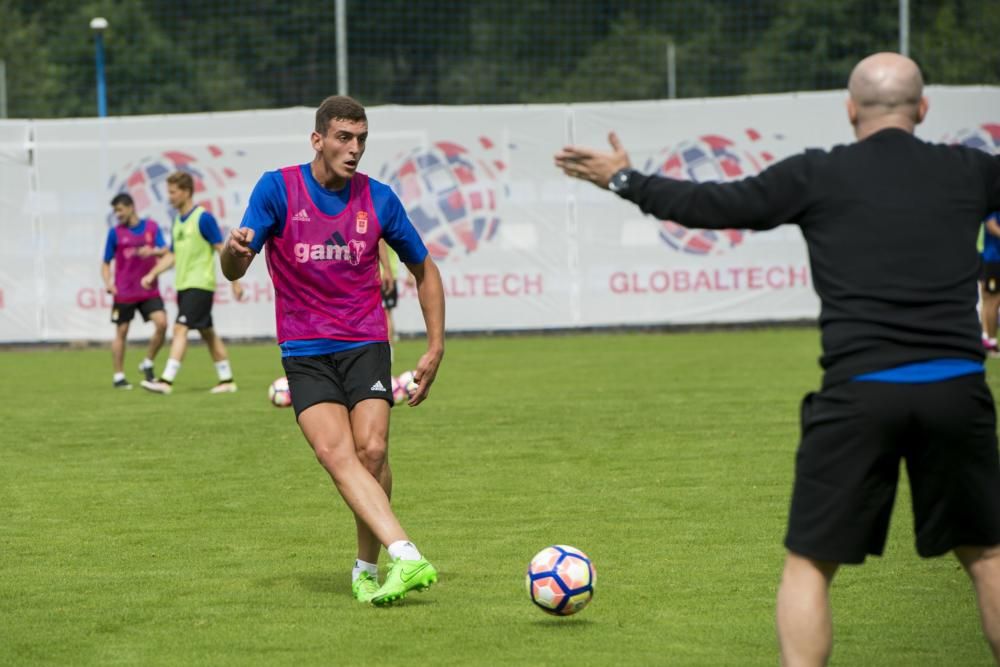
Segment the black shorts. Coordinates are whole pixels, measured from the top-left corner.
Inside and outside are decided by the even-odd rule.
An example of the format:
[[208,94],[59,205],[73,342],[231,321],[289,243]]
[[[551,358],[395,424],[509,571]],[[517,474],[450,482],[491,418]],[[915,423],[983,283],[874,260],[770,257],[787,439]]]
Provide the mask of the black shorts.
[[381,292],[383,305],[386,309],[390,310],[396,307],[398,300],[398,294],[396,282],[394,281],[389,289],[382,289]]
[[341,352],[316,356],[298,356],[281,358],[288,382],[296,417],[307,408],[320,402],[332,402],[344,405],[350,410],[360,401],[372,398],[384,399],[392,406],[391,363],[389,343],[373,343]]
[[164,304],[161,297],[154,297],[140,302],[128,303],[114,303],[111,314],[111,322],[115,324],[123,324],[130,323],[134,317],[136,310],[140,312],[144,322],[148,322],[153,312],[164,310]]
[[995,294],[1000,292],[1000,263],[990,262],[983,262],[981,266],[981,280],[985,291],[991,294]]
[[175,322],[197,330],[211,328],[213,324],[211,313],[215,292],[197,288],[190,288],[177,292],[178,308],[178,315]]
[[905,460],[911,490],[917,553],[924,557],[938,556],[958,546],[988,546],[1000,544],[1000,469],[993,398],[982,373],[939,382],[920,384],[897,384],[874,382],[848,382],[806,395],[801,408],[802,436],[797,455],[795,479],[785,545],[790,551],[812,559],[844,563],[862,563],[868,554],[882,555],[895,496],[901,460]]

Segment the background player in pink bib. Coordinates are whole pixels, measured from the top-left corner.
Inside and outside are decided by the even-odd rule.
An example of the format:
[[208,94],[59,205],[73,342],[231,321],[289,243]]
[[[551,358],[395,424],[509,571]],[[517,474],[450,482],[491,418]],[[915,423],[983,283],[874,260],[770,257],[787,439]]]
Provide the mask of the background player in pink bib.
[[113,387],[120,389],[132,389],[124,373],[124,360],[127,334],[137,309],[145,322],[152,321],[154,325],[146,356],[138,367],[147,379],[152,379],[155,358],[164,341],[166,326],[166,312],[156,281],[146,287],[141,284],[141,279],[167,251],[165,241],[157,224],[149,219],[139,219],[132,198],[128,193],[120,193],[111,202],[118,225],[108,230],[101,272],[106,291],[114,297],[111,319],[116,328],[115,337],[112,343],[113,369]]
[[[311,142],[316,154],[311,162],[265,173],[255,187],[240,228],[232,230],[221,254],[223,274],[232,281],[243,276],[257,253],[264,249],[275,292],[277,337],[300,429],[356,518],[358,550],[352,577],[352,590],[357,600],[382,605],[403,598],[409,590],[423,590],[437,580],[437,572],[409,539],[390,507],[392,477],[388,462],[389,411],[392,405],[390,355],[379,277],[379,240],[384,239],[406,264],[415,279],[427,333],[427,350],[416,365],[415,377],[419,387],[408,403],[416,407],[427,397],[444,353],[444,292],[439,272],[392,189],[357,171],[369,133],[364,107],[350,97],[332,96],[319,106]],[[376,566],[381,545],[385,545],[393,563],[380,587]]]

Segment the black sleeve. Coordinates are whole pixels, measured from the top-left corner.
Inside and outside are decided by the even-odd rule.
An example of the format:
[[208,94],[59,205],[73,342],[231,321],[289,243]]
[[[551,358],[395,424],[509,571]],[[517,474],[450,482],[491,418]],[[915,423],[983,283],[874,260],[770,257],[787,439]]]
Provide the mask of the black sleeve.
[[988,178],[987,187],[988,191],[989,207],[992,211],[1000,210],[1000,155],[996,155],[991,158],[992,163]]
[[634,174],[627,189],[621,196],[638,205],[642,211],[664,220],[671,220],[688,227],[715,229],[734,228],[764,230],[789,222],[795,222],[807,205],[809,198],[808,178],[809,174],[807,154],[799,154],[778,162],[756,176],[729,183],[698,183],[651,175]]

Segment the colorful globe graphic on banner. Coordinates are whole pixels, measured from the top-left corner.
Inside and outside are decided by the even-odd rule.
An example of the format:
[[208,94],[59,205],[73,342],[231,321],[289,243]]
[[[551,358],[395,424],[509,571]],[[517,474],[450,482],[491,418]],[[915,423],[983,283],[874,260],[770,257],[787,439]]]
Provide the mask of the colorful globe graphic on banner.
[[[742,142],[718,135],[704,135],[694,140],[684,141],[648,162],[644,170],[672,178],[700,182],[725,182],[738,180],[758,173],[775,160],[769,151],[746,148],[761,140],[761,135],[753,129],[748,129]],[[743,242],[749,232],[742,230],[709,230],[689,229],[671,221],[660,221],[660,238],[675,250],[697,255],[708,255],[721,254]]]
[[1000,154],[1000,123],[986,123],[974,128],[969,128],[958,131],[955,136],[945,138],[945,143],[959,144],[978,149],[991,154]]
[[[168,235],[175,212],[170,206],[167,195],[167,176],[176,171],[188,172],[194,180],[194,202],[213,214],[222,226],[231,217],[231,225],[239,222],[234,218],[242,213],[243,204],[241,194],[232,186],[237,174],[226,155],[219,147],[210,145],[203,150],[168,150],[153,156],[147,156],[126,165],[111,176],[108,184],[109,200],[118,193],[129,193],[134,200],[137,214],[143,218],[152,218]],[[108,214],[108,225],[117,224],[112,212]],[[241,151],[236,151],[232,154],[240,158],[245,154]]]
[[434,260],[457,259],[474,252],[482,245],[495,237],[500,221],[497,210],[502,188],[497,175],[507,167],[501,160],[489,158],[496,146],[488,138],[480,137],[476,155],[463,145],[449,141],[441,141],[403,153],[381,169],[378,179],[393,187]]

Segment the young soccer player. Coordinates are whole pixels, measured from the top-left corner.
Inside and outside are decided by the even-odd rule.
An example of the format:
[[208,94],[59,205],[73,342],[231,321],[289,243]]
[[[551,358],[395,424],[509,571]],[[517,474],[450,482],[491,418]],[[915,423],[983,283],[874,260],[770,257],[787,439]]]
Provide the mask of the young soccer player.
[[106,241],[101,273],[107,292],[114,297],[111,319],[116,328],[112,349],[114,375],[113,386],[119,389],[133,389],[124,374],[124,361],[127,332],[137,309],[145,322],[153,321],[154,328],[145,357],[138,367],[147,380],[153,379],[153,367],[155,358],[164,341],[166,326],[166,315],[163,302],[155,280],[146,287],[139,283],[141,279],[167,251],[163,237],[157,224],[149,219],[140,219],[136,213],[133,199],[129,194],[120,193],[110,201],[118,224],[109,230]]
[[[444,294],[440,274],[392,189],[357,170],[369,136],[365,108],[350,97],[332,96],[319,105],[311,141],[315,154],[311,162],[265,173],[255,187],[240,229],[232,230],[221,256],[224,275],[232,280],[243,276],[256,254],[264,249],[276,296],[277,337],[297,419],[302,432],[356,518],[358,552],[352,575],[352,591],[357,600],[381,606],[403,598],[410,590],[427,588],[437,580],[437,572],[406,535],[390,506],[392,477],[388,461],[389,410],[392,404],[389,347],[379,279],[379,240],[384,238],[414,275],[427,333],[427,349],[414,370],[419,387],[407,403],[416,407],[427,397],[444,353]],[[376,566],[381,545],[386,545],[392,563],[383,583],[379,587]]]
[[[194,182],[189,173],[175,172],[167,178],[169,203],[177,212],[172,227],[172,252],[165,254],[142,279],[142,285],[152,284],[158,275],[176,265],[175,285],[178,302],[178,315],[174,326],[169,359],[163,372],[158,380],[143,380],[141,386],[151,392],[169,395],[186,351],[189,329],[197,329],[206,343],[216,368],[218,383],[210,391],[214,394],[228,393],[237,391],[225,345],[213,328],[212,310],[216,281],[214,253],[223,249],[222,235],[214,216],[193,202]],[[232,281],[232,289],[235,300],[242,300],[243,290],[238,281]]]

